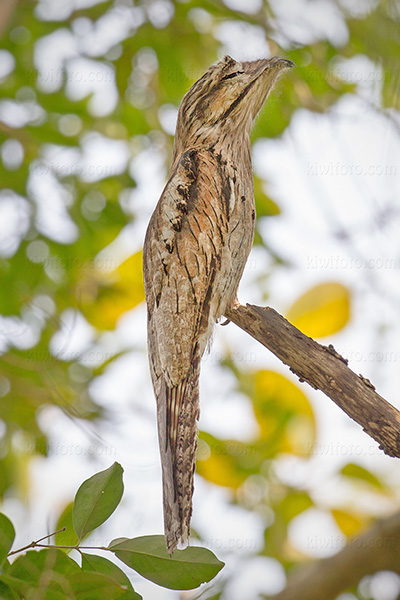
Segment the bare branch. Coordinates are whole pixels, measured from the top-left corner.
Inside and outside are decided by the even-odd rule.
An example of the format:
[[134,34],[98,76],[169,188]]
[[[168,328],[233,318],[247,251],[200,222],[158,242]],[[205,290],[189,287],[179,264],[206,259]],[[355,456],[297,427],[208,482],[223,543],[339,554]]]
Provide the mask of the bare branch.
[[104,550],[112,552],[113,551],[109,548],[101,546],[90,546],[68,545],[46,544],[41,544],[40,542],[57,534],[65,531],[68,528],[64,527],[50,534],[48,534],[37,540],[30,543],[23,547],[17,549],[8,553],[7,557],[20,553],[31,548],[44,548],[61,549],[76,550],[80,552],[83,550],[89,549]]
[[286,588],[270,600],[333,600],[343,591],[357,584],[364,576],[383,570],[389,570],[400,574],[400,512],[379,521],[371,528],[359,536],[351,538],[346,546],[334,556],[317,561],[311,565],[299,567],[290,578]]
[[30,548],[41,547],[47,547],[49,546],[44,546],[39,543],[42,541],[66,530],[66,526],[50,534],[48,534],[39,539],[35,541],[33,541],[29,544],[23,547],[13,551],[9,552],[7,556],[9,557],[10,556],[21,552],[25,550]]
[[235,305],[224,313],[227,318],[248,333],[272,352],[298,376],[301,382],[306,381],[314,388],[322,391],[338,405],[347,415],[360,424],[366,433],[379,443],[379,447],[389,456],[400,457],[400,412],[379,395],[369,380],[360,375],[356,375],[347,365],[347,360],[340,356],[331,345],[327,347],[316,342],[302,333],[272,308],[248,305]]

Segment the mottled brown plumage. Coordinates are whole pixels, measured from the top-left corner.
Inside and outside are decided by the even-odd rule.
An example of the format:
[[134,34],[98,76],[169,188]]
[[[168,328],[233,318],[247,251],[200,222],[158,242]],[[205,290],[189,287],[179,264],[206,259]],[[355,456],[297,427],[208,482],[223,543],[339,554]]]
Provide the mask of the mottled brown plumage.
[[235,301],[238,287],[253,240],[255,221],[255,210],[249,134],[253,122],[282,70],[292,66],[290,61],[278,58],[248,62],[237,62],[228,56],[209,68],[185,96],[179,109],[171,173],[148,226],[144,247],[144,272],[148,317],[148,341],[150,368],[157,404],[158,429],[162,465],[165,533],[167,549],[171,554],[180,540],[184,544],[189,537],[197,438],[197,421],[199,414],[199,380],[200,360],[210,339],[214,324]]

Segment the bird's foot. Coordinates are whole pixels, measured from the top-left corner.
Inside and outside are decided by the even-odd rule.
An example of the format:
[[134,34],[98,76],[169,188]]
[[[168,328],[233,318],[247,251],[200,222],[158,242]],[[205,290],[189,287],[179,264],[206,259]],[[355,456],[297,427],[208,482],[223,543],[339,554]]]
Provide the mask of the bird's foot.
[[[241,305],[237,298],[236,296],[229,307],[230,310],[234,310],[240,307]],[[226,319],[222,324],[221,322],[221,326],[225,326],[229,324],[231,321],[228,319]]]
[[231,304],[230,309],[234,310],[242,306],[237,297],[235,297]]

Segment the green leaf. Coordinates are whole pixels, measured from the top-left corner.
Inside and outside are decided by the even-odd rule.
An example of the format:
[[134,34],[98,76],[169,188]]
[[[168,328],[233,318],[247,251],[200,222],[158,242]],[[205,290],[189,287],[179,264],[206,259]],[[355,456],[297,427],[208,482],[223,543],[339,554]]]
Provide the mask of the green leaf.
[[82,571],[78,564],[61,551],[54,549],[46,549],[38,552],[34,551],[28,552],[13,563],[6,573],[1,576],[1,581],[23,596],[25,600],[96,600],[103,597],[109,600],[139,600],[130,594],[128,586],[120,583],[106,574]]
[[78,543],[78,539],[75,531],[73,525],[73,518],[72,518],[74,503],[72,502],[66,506],[66,507],[59,518],[56,525],[56,532],[64,527],[67,529],[55,535],[55,543],[58,545],[69,546],[73,546]]
[[75,497],[73,511],[73,522],[74,528],[80,541],[90,532],[105,522],[114,511],[120,502],[123,492],[123,485],[122,476],[123,470],[120,464],[115,462],[112,466],[107,469],[96,474],[84,482],[79,488]]
[[0,596],[1,600],[19,600],[20,596],[5,583],[1,580],[1,575],[0,577]]
[[110,543],[109,547],[119,559],[147,579],[169,589],[184,590],[197,588],[201,583],[209,581],[215,577],[224,565],[209,549],[195,547],[189,547],[184,550],[176,550],[170,558],[166,549],[164,536],[157,535],[155,536],[144,536],[123,541],[115,540]]
[[366,469],[359,465],[353,463],[349,463],[344,466],[340,471],[343,476],[369,484],[379,489],[379,490],[383,490],[384,486],[380,480],[372,473]]
[[120,584],[114,579],[100,573],[96,573],[80,572],[75,576],[71,582],[72,589],[76,596],[77,600],[95,600],[99,599],[114,600],[133,600],[140,599],[140,596],[132,596],[129,590],[125,586]]
[[103,574],[116,581],[120,586],[126,586],[127,592],[124,596],[124,600],[141,600],[141,596],[135,592],[127,575],[114,563],[104,557],[90,554],[82,554],[82,567],[85,572],[95,572]]
[[310,497],[306,492],[299,490],[288,490],[287,494],[282,500],[279,506],[279,510],[280,510],[285,523],[289,523],[292,519],[311,507],[314,505]]
[[12,546],[13,542],[15,538],[15,531],[13,525],[9,519],[2,513],[0,513],[0,565],[3,563],[9,552]]
[[6,574],[16,578],[23,579],[28,581],[35,582],[43,571],[47,569],[61,573],[73,575],[79,572],[80,568],[78,564],[64,553],[57,549],[45,549],[38,551],[31,551],[18,557],[11,565]]
[[[71,595],[71,589],[66,578],[60,576],[59,574],[45,571],[46,583],[43,585],[38,582],[33,582],[13,577],[7,574],[1,576],[1,582],[5,584],[10,589],[14,595],[10,597],[26,600],[66,600],[66,596],[62,588],[68,587],[67,588],[70,594],[67,600],[76,600],[74,596]],[[58,579],[58,583],[53,582],[53,576]]]
[[[20,557],[7,569],[7,573],[2,575],[1,580],[5,583],[13,590],[21,594],[28,600],[35,598],[42,600],[65,600],[65,590],[71,590],[70,581],[79,574],[80,569],[76,562],[71,559],[64,553],[59,550],[51,549],[28,552]],[[32,590],[41,591],[33,597]]]

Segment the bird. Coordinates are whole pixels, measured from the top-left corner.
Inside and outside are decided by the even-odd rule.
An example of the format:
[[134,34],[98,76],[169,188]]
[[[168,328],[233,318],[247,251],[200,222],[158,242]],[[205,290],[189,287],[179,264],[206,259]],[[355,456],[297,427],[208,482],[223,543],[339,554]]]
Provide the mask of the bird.
[[200,361],[210,342],[215,325],[228,308],[238,304],[237,290],[253,241],[256,220],[251,156],[250,131],[255,119],[281,73],[295,65],[290,60],[278,57],[239,62],[228,55],[209,67],[184,96],[178,111],[171,168],[168,180],[148,224],[143,249],[143,269],[147,309],[148,353],[151,377],[157,405],[157,422],[162,471],[164,527],[166,548],[171,556],[175,548],[187,545],[190,534],[199,413],[199,387]]

